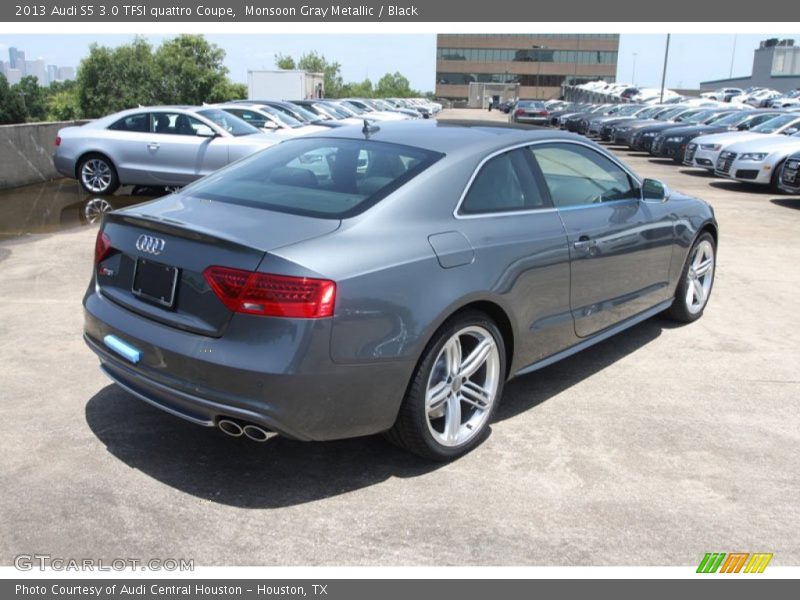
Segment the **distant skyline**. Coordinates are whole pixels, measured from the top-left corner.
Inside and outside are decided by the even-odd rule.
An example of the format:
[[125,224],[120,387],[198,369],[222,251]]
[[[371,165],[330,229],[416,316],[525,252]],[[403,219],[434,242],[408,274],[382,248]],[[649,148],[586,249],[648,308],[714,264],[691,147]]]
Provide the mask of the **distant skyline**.
[[[436,36],[431,34],[417,35],[397,34],[375,35],[345,34],[317,34],[311,35],[283,34],[254,35],[206,34],[205,38],[226,50],[225,62],[233,81],[245,83],[248,69],[275,69],[274,58],[277,53],[298,57],[306,51],[316,50],[330,60],[338,61],[342,66],[342,75],[346,82],[357,82],[369,77],[374,83],[385,73],[398,71],[408,77],[413,88],[429,92],[435,88],[435,58]],[[666,86],[673,88],[698,88],[701,81],[727,78],[731,71],[731,61],[733,57],[733,76],[748,76],[751,72],[753,52],[761,40],[772,37],[798,39],[800,34],[681,34],[672,36]],[[86,56],[91,43],[109,46],[117,46],[132,41],[133,35],[3,35],[0,39],[0,60],[7,60],[9,47],[14,46],[25,51],[28,59],[43,58],[46,63],[77,67],[81,59]],[[634,74],[634,59],[636,85],[660,87],[666,34],[623,34],[620,38],[617,74],[617,81],[631,82]],[[175,35],[146,35],[147,39],[154,47]]]

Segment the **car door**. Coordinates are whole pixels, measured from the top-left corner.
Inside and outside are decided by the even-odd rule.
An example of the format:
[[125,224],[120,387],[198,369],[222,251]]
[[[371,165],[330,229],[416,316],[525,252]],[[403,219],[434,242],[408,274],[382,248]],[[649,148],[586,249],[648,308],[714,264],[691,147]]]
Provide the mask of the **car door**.
[[[569,254],[563,225],[556,211],[533,177],[532,158],[528,149],[518,148],[498,153],[484,160],[475,172],[455,214],[459,229],[475,252],[475,285],[489,290],[504,301],[515,321],[517,331],[526,332],[515,341],[515,362],[512,372],[560,351],[576,342],[569,303]],[[432,238],[431,242],[435,249],[441,240]],[[449,243],[455,243],[447,237],[443,237]]]
[[126,115],[110,125],[107,130],[109,141],[107,152],[115,166],[121,182],[125,184],[149,184],[154,182],[151,172],[151,159],[147,150],[147,143],[150,137],[150,114],[146,112],[138,112]]
[[590,336],[656,305],[667,298],[668,277],[674,234],[674,223],[667,205],[641,201],[640,184],[626,169],[600,151],[583,144],[571,142],[556,142],[530,146],[537,169],[564,224],[569,248],[571,277],[570,302],[576,334],[581,337]]
[[151,112],[151,132],[146,143],[146,147],[150,160],[152,177],[161,185],[184,185],[227,164],[228,160],[228,151],[227,142],[209,125],[194,117],[183,112],[166,110]]

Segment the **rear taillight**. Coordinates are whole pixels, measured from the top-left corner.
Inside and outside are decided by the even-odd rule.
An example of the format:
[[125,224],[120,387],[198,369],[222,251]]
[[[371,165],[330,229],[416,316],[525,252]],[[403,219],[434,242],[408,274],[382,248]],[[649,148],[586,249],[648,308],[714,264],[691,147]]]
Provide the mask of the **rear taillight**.
[[546,110],[545,110],[540,113],[541,115],[546,117],[549,116],[549,112]]
[[213,266],[206,269],[203,274],[210,287],[225,305],[234,312],[266,316],[301,318],[324,318],[333,316],[336,292],[336,283],[328,280],[267,274],[223,267]]
[[61,138],[60,136],[56,136],[55,141],[55,145],[56,147],[60,146],[61,142]]
[[522,109],[518,109],[515,111],[515,115],[518,116],[520,116],[525,114],[525,111]]
[[98,233],[96,238],[94,260],[94,264],[97,265],[108,256],[112,249],[111,245],[111,241],[108,235],[101,230]]

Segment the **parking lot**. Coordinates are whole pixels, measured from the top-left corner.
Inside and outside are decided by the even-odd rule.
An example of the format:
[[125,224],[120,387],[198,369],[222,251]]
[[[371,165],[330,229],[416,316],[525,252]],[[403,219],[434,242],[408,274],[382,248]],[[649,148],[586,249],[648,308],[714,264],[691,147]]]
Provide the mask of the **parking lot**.
[[[774,552],[773,566],[800,563],[800,460],[800,376],[795,365],[800,352],[800,312],[796,308],[800,277],[800,199],[743,186],[646,156],[620,151],[619,155],[641,175],[662,179],[672,188],[712,202],[720,225],[719,261],[714,292],[703,319],[683,328],[657,317],[567,360],[510,382],[488,440],[465,458],[446,465],[425,463],[375,437],[325,443],[300,443],[278,438],[259,445],[184,422],[129,396],[101,375],[95,355],[83,344],[81,298],[90,276],[96,226],[74,223],[0,241],[0,362],[3,428],[0,470],[0,564],[12,564],[15,555],[37,553],[76,558],[187,558],[199,565],[696,565],[706,552]],[[506,119],[504,114],[465,110],[443,112],[442,117]]]

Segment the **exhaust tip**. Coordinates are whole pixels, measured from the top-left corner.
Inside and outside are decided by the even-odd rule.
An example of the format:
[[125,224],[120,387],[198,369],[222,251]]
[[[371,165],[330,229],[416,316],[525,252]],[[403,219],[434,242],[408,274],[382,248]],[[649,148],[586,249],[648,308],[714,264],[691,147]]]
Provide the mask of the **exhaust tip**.
[[235,437],[241,437],[244,432],[243,428],[237,423],[234,421],[226,419],[221,419],[218,423],[218,427],[221,431],[230,436]]
[[248,424],[242,428],[242,431],[246,437],[256,442],[265,442],[274,434],[256,425]]

